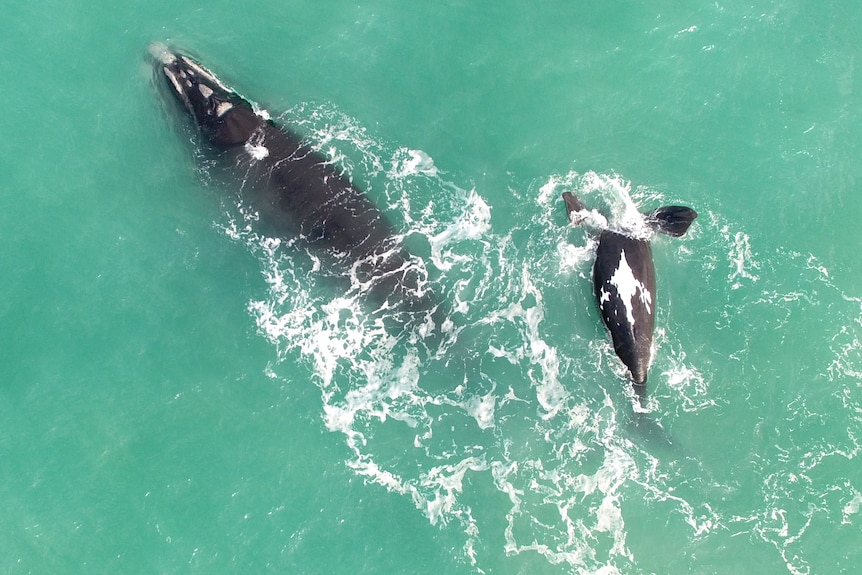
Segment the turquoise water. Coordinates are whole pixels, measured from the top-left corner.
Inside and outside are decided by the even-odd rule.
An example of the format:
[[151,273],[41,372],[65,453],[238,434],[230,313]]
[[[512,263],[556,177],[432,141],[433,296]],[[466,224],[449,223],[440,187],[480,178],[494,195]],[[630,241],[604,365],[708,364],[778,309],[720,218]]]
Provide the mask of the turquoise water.
[[[862,81],[858,72],[862,7],[857,2],[543,2],[531,7],[519,2],[217,2],[187,4],[157,1],[111,6],[80,2],[11,3],[0,27],[2,229],[0,415],[0,573],[344,573],[851,574],[862,568],[862,467],[859,462],[862,433],[862,226]],[[145,49],[155,39],[189,51],[344,167],[396,223],[449,307],[443,337],[380,327],[385,317],[319,280],[307,255],[264,236],[195,161],[194,147],[156,90]],[[568,226],[560,194],[568,189],[607,212],[681,202],[701,214],[685,238],[656,238],[653,245],[659,286],[656,341],[647,414],[638,414],[591,297],[590,269],[594,235]]]

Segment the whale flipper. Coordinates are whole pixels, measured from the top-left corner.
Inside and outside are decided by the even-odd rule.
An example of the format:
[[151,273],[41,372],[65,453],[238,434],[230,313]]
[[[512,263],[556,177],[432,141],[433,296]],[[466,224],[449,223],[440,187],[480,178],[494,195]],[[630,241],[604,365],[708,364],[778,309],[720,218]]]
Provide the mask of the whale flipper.
[[580,223],[580,219],[573,218],[573,214],[581,211],[586,210],[586,206],[580,198],[571,192],[566,191],[561,195],[565,203],[568,215],[571,223],[576,224]]
[[645,216],[648,224],[656,231],[675,237],[680,237],[685,234],[697,215],[696,211],[690,208],[683,206],[665,206],[657,209]]

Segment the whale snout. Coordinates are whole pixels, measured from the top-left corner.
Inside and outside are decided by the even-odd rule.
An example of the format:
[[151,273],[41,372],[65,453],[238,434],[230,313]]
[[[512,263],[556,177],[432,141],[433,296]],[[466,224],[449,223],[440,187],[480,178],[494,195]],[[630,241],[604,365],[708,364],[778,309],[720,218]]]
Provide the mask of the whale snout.
[[218,131],[226,114],[239,105],[251,109],[248,104],[209,70],[190,57],[172,50],[161,42],[152,42],[147,49],[152,59],[157,76],[162,77],[167,90],[183,107],[194,120],[199,128],[209,135]]

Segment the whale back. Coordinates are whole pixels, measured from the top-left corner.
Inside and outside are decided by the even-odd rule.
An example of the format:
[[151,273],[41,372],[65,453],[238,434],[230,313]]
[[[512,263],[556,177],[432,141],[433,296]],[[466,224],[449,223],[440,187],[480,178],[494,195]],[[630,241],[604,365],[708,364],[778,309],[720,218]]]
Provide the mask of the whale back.
[[[600,233],[593,270],[594,294],[604,323],[611,335],[615,352],[631,373],[636,394],[642,401],[645,396],[647,375],[652,356],[652,345],[655,321],[656,290],[654,266],[649,238],[611,230],[605,225]],[[697,216],[696,210],[683,206],[664,206],[644,215],[644,222],[651,230],[675,237],[683,236]],[[562,195],[570,222],[575,225],[595,221],[578,195],[566,191]]]
[[230,187],[238,189],[241,202],[255,211],[265,230],[311,251],[322,263],[323,273],[349,279],[377,304],[392,303],[408,311],[426,312],[435,305],[424,287],[424,271],[414,263],[389,219],[365,193],[353,184],[343,171],[286,127],[276,125],[269,116],[220,80],[214,73],[189,56],[171,52],[166,46],[155,44],[149,49],[167,90],[189,115],[213,154],[207,161],[208,168]]
[[643,386],[646,382],[651,356],[651,350],[654,328],[655,304],[655,275],[650,243],[611,231],[603,231],[600,236],[593,271],[594,292],[603,321],[611,335],[615,352],[629,370],[636,386]]

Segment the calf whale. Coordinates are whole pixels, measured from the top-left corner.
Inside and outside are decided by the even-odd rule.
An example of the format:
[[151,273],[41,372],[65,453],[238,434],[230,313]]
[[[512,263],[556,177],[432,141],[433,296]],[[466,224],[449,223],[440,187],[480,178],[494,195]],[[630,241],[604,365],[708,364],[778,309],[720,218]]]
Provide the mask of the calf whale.
[[[635,392],[640,401],[645,397],[647,376],[651,358],[655,318],[655,274],[650,241],[635,235],[603,228],[599,236],[593,271],[594,294],[604,323],[611,335],[615,352],[630,372]],[[675,237],[683,236],[697,215],[693,209],[682,206],[665,206],[644,215],[644,222],[650,229]],[[562,195],[570,222],[576,225],[589,221],[592,215],[581,199],[571,192],[566,192]]]
[[191,119],[203,143],[211,164],[235,176],[234,181],[241,190],[241,201],[256,211],[267,229],[304,247],[321,260],[326,273],[349,279],[376,303],[410,311],[429,311],[431,305],[430,292],[422,287],[424,274],[398,240],[394,227],[384,213],[332,163],[290,130],[275,124],[267,114],[224,83],[211,71],[189,56],[172,51],[162,44],[155,43],[148,47],[162,84]]

